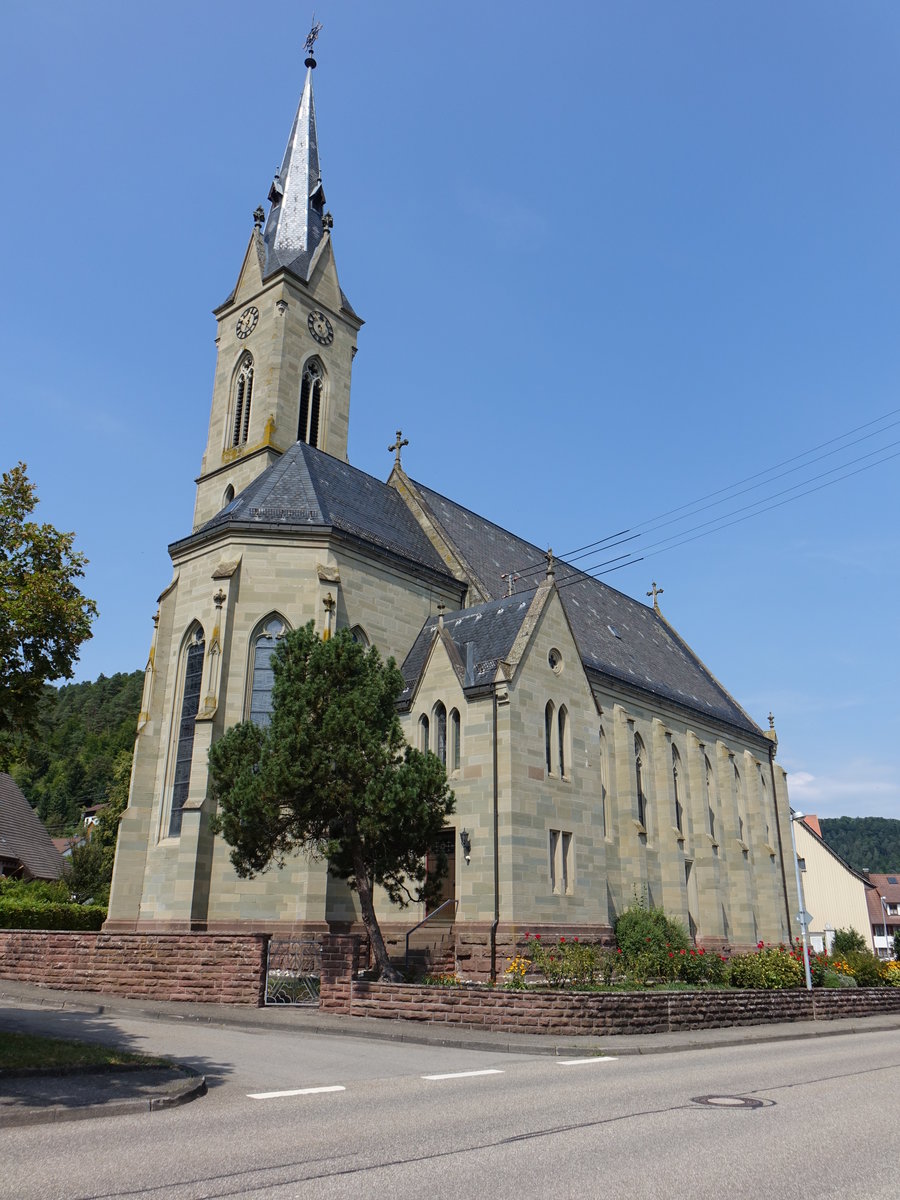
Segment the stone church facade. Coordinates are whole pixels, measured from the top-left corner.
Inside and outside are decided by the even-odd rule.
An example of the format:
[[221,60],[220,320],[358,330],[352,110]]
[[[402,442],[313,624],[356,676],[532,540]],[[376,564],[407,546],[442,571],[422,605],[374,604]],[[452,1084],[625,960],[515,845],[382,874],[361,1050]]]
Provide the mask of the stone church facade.
[[[407,738],[443,758],[456,798],[445,893],[460,970],[481,974],[528,931],[607,937],[617,914],[639,896],[680,918],[701,944],[740,946],[788,938],[798,906],[790,860],[790,809],[773,730],[764,731],[747,715],[653,606],[637,602],[406,476],[398,433],[393,471],[385,484],[347,463],[351,373],[361,322],[340,286],[320,173],[311,61],[281,169],[271,188],[269,216],[259,209],[235,290],[217,310],[218,352],[208,439],[200,470],[192,532],[172,544],[173,579],[160,598],[139,719],[130,800],[120,826],[108,930],[343,931],[359,922],[353,896],[322,864],[304,855],[251,881],[236,877],[225,844],[209,832],[207,749],[228,727],[244,719],[266,721],[272,689],[268,658],[281,632],[313,620],[322,632],[344,627],[402,665],[406,687],[399,704]],[[383,898],[380,915],[387,935],[397,938],[425,913],[395,909]]]

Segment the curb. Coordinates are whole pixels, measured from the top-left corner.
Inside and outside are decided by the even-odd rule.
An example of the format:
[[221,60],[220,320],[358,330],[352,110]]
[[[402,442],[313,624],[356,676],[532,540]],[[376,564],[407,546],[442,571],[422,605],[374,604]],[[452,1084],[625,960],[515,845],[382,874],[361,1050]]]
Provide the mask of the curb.
[[[66,1122],[104,1117],[130,1115],[143,1112],[147,1113],[182,1106],[206,1094],[207,1088],[205,1077],[187,1068],[167,1068],[183,1078],[180,1083],[176,1080],[174,1085],[162,1084],[168,1089],[158,1094],[80,1105],[50,1105],[40,1108],[12,1108],[0,1111],[0,1129]],[[3,1078],[25,1078],[44,1077],[107,1075],[116,1072],[115,1068],[96,1070],[89,1068],[71,1068],[65,1071],[33,1069],[27,1072],[10,1072],[0,1078],[0,1086]]]

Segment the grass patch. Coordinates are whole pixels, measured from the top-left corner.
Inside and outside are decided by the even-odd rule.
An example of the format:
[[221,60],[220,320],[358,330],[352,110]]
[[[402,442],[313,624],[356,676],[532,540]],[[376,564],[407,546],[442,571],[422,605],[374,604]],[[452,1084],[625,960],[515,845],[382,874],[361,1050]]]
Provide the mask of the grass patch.
[[168,1065],[164,1059],[124,1051],[113,1047],[18,1033],[4,1033],[0,1041],[0,1071],[39,1068],[55,1069],[85,1067],[103,1067],[139,1064],[147,1066]]

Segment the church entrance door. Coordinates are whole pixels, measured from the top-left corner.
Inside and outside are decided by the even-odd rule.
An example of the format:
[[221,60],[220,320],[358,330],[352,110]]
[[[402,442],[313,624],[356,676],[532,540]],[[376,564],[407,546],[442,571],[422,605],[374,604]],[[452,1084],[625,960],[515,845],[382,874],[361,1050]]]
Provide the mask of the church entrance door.
[[[426,905],[426,916],[437,911],[442,905],[446,905],[434,920],[453,922],[455,914],[455,904],[449,903],[456,900],[456,865],[455,860],[456,830],[453,828],[442,831],[435,849],[444,853],[447,861],[447,871],[440,881],[440,887],[433,900]],[[436,855],[430,852],[426,859],[426,865],[430,875],[436,870]]]

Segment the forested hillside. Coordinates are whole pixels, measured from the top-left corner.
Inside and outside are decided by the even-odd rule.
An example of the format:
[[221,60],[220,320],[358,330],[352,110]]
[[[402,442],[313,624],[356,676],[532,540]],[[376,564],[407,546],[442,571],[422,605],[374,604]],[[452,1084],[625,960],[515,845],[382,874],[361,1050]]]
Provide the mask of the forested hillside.
[[91,682],[45,688],[39,727],[27,744],[14,745],[7,742],[0,746],[0,768],[10,772],[53,836],[61,836],[79,829],[83,809],[107,801],[111,789],[127,770],[133,749],[144,675],[139,670],[130,674],[120,673]]
[[866,870],[882,873],[900,870],[900,819],[876,817],[841,817],[837,818],[819,818],[823,836],[828,845],[855,870],[859,872]]

